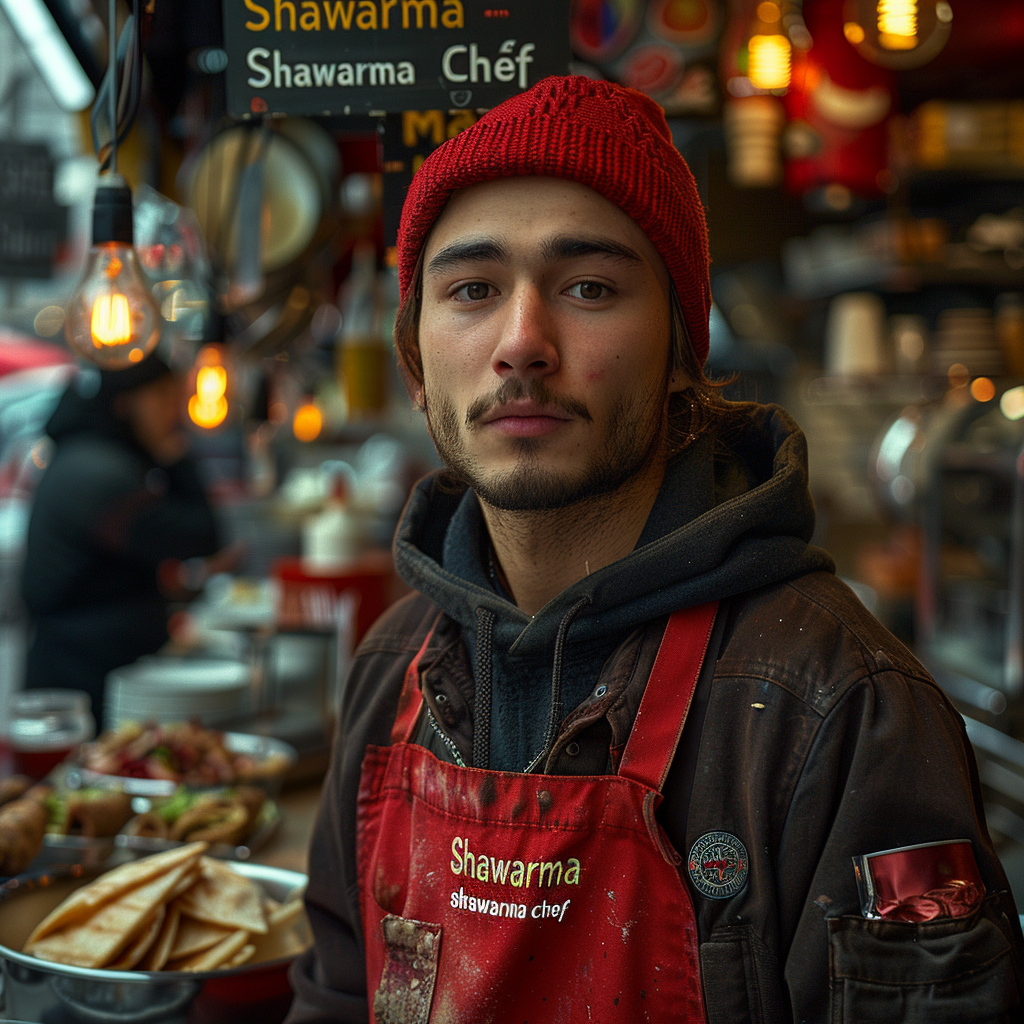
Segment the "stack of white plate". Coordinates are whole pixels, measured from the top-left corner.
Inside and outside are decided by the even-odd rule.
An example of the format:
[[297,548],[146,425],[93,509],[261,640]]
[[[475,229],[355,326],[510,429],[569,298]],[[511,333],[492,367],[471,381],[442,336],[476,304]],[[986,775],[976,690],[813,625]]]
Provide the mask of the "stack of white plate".
[[104,709],[105,725],[109,728],[126,721],[154,721],[158,723],[197,720],[204,725],[213,725],[241,717],[250,711],[252,667],[242,662],[225,660],[155,657],[141,659],[135,663],[112,671],[107,677]]

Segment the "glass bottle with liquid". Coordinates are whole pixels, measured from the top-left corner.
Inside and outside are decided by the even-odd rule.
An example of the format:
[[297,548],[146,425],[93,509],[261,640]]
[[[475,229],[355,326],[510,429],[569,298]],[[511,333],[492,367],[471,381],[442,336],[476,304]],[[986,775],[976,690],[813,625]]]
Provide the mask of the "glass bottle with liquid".
[[372,243],[365,241],[357,245],[354,252],[351,272],[343,290],[341,331],[336,350],[336,368],[350,419],[369,419],[381,417],[386,411],[390,393],[391,353],[383,334],[380,290],[378,286],[376,251]]

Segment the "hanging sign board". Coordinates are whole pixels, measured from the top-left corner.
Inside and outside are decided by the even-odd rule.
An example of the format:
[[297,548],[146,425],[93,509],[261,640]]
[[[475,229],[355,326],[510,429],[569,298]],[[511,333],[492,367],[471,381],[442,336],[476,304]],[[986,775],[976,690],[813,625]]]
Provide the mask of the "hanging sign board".
[[53,195],[55,165],[46,145],[14,142],[0,142],[0,278],[45,279],[51,277],[58,249],[67,240],[67,208],[56,204]]
[[435,110],[405,111],[387,116],[384,122],[383,141],[383,224],[385,244],[390,250],[396,243],[402,206],[413,176],[428,155],[446,141],[476,122],[477,116],[474,110]]
[[228,56],[226,76],[228,114],[242,118],[269,113],[309,116],[412,110],[491,107],[551,74],[566,74],[569,60],[568,0],[285,0],[222,0],[225,46]]

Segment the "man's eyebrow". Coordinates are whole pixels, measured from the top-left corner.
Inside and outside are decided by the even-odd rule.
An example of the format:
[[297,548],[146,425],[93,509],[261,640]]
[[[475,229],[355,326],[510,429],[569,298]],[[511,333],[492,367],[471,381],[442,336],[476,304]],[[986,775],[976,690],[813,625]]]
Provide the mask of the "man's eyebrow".
[[510,259],[509,251],[503,243],[493,240],[479,239],[455,242],[443,248],[430,259],[426,268],[427,273],[440,273],[460,264],[486,262],[508,263]]
[[560,236],[544,242],[542,250],[545,261],[552,262],[595,255],[602,255],[630,263],[640,263],[644,261],[640,253],[628,246],[612,239],[597,237]]

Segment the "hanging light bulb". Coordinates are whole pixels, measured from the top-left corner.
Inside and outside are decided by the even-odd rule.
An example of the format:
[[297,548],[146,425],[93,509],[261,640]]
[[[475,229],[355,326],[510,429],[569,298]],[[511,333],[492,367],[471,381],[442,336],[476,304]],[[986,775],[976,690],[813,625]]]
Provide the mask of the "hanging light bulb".
[[917,45],[917,0],[878,0],[877,13],[877,22],[880,44],[889,50],[908,50]]
[[318,438],[323,428],[323,417],[320,409],[311,398],[300,406],[295,412],[292,425],[294,436],[301,442],[310,443]]
[[196,360],[194,391],[188,402],[188,414],[193,423],[204,429],[214,429],[222,424],[227,417],[229,406],[227,398],[228,382],[228,372],[218,347],[214,345],[206,345],[200,351]]
[[132,246],[132,205],[130,188],[120,175],[108,174],[98,185],[94,201],[93,224],[93,243],[81,281],[68,306],[65,322],[65,334],[70,345],[79,355],[107,369],[120,369],[140,361],[154,349],[159,339],[159,313]]
[[846,0],[844,7],[844,33],[848,41],[867,59],[880,66],[900,70],[919,67],[935,57],[945,46],[951,31],[952,9],[947,0]]
[[786,90],[789,86],[791,77],[791,42],[781,26],[781,11],[778,5],[770,0],[765,0],[757,7],[757,21],[748,43],[748,77],[755,88],[766,91]]

